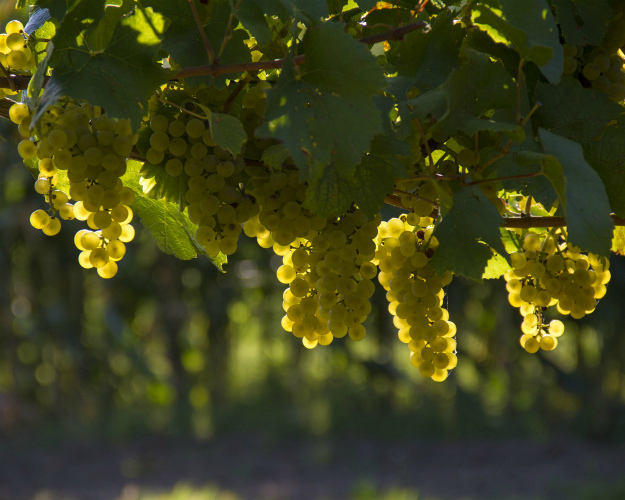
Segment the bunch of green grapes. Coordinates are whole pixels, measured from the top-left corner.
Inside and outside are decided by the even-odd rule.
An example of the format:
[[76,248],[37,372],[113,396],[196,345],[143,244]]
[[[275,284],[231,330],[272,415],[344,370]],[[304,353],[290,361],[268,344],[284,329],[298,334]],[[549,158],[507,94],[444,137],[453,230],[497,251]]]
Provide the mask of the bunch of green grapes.
[[320,231],[312,230],[308,237],[300,239],[283,256],[283,264],[277,271],[278,281],[290,285],[284,292],[283,307],[286,313],[282,321],[283,328],[302,340],[307,348],[330,344],[334,338],[341,338],[347,335],[354,340],[362,340],[366,334],[364,323],[372,309],[369,299],[375,291],[374,279],[378,268],[371,262],[375,255],[375,238],[380,217],[370,221],[359,209],[354,208],[337,220],[330,220]]
[[7,23],[6,28],[6,33],[0,34],[0,62],[7,70],[12,72],[25,70],[29,71],[34,69],[36,65],[35,57],[31,50],[27,45],[27,37],[23,30],[24,26],[19,20],[12,20]]
[[411,364],[419,369],[420,374],[435,381],[443,381],[457,364],[455,335],[457,326],[449,320],[449,313],[443,306],[444,292],[443,288],[452,281],[452,273],[448,272],[441,276],[437,275],[429,262],[438,245],[433,233],[432,218],[420,216],[414,212],[379,224],[376,255],[373,263],[378,265],[380,270],[378,277],[379,281],[387,292],[389,311],[393,316],[394,325],[398,328],[398,336],[401,341],[408,344],[411,354]]
[[564,74],[581,75],[590,82],[592,88],[608,95],[612,100],[619,102],[625,100],[625,74],[623,67],[625,56],[621,50],[617,47],[613,50],[603,47],[584,48],[576,45],[564,44]]
[[[35,136],[30,136],[31,115],[26,105],[17,103],[10,108],[9,113],[11,120],[19,125],[19,132],[26,138],[18,144],[18,151],[24,160],[36,161],[39,173],[34,189],[44,196],[50,207],[48,211],[38,210],[31,215],[31,224],[48,235],[57,234],[61,228],[60,219],[76,219],[86,221],[91,230],[78,231],[75,240],[76,245],[80,251],[79,262],[83,268],[96,268],[99,275],[105,278],[112,278],[118,271],[117,263],[125,253],[125,244],[134,238],[134,228],[130,223],[134,215],[130,207],[135,197],[133,190],[124,186],[120,178],[126,172],[126,161],[138,137],[132,133],[129,121],[109,119],[98,107],[73,103],[53,106],[46,110],[41,119]],[[57,189],[60,176],[67,181],[68,189]]]
[[606,294],[606,284],[610,281],[609,260],[591,254],[585,255],[576,247],[566,242],[564,230],[552,230],[541,234],[527,233],[524,238],[522,249],[510,255],[513,269],[504,275],[511,305],[519,308],[521,314],[524,318],[521,327],[523,334],[520,339],[521,346],[528,352],[535,353],[540,349],[552,350],[557,346],[558,338],[564,331],[564,324],[559,320],[545,321],[544,314],[549,307],[555,306],[560,314],[569,314],[575,319],[579,319],[595,310],[597,300]]
[[261,208],[257,215],[245,223],[243,228],[247,236],[257,238],[258,244],[264,248],[272,248],[276,254],[283,255],[290,249],[313,239],[327,224],[326,219],[314,214],[302,206],[306,197],[307,184],[302,182],[298,170],[276,170],[269,172],[262,166],[249,165],[246,169],[254,184],[251,192]]
[[164,164],[164,169],[169,176],[181,178],[187,187],[184,196],[190,221],[199,226],[195,236],[199,243],[205,247],[209,255],[216,256],[221,252],[226,255],[231,255],[236,251],[242,224],[258,213],[258,207],[255,198],[244,194],[241,185],[241,174],[245,163],[242,156],[233,157],[231,153],[216,145],[206,121],[187,113],[182,112],[170,118],[160,114],[154,115],[150,120],[151,135],[149,139],[150,147],[146,153],[146,160],[153,164]]

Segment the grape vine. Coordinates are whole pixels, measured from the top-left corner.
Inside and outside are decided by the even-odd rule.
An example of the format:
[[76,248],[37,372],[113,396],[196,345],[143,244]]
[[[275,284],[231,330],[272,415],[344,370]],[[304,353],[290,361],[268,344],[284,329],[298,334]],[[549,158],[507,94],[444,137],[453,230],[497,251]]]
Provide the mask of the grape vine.
[[78,263],[112,279],[134,235],[133,216],[142,222],[162,250],[185,260],[205,255],[220,267],[236,252],[241,232],[283,259],[276,278],[285,285],[282,326],[310,349],[347,336],[356,342],[365,338],[376,278],[385,291],[400,341],[407,344],[411,363],[423,377],[443,382],[457,363],[456,326],[445,305],[445,288],[456,274],[474,280],[505,278],[510,304],[522,313],[520,345],[529,353],[554,349],[564,331],[563,316],[578,319],[594,311],[610,280],[609,253],[625,254],[625,192],[622,187],[625,151],[625,11],[621,2],[598,0],[595,12],[558,0],[534,0],[520,13],[509,0],[494,3],[471,0],[440,2],[330,2],[315,0],[299,6],[280,0],[268,7],[262,2],[155,0],[110,5],[103,0],[78,0],[67,10],[63,3],[19,0],[19,7],[30,6],[29,22],[9,21],[0,39],[0,115],[14,122],[22,138],[16,148],[34,177],[34,188],[44,199],[29,221],[50,237],[63,230],[62,220],[78,219],[87,225],[75,235]]

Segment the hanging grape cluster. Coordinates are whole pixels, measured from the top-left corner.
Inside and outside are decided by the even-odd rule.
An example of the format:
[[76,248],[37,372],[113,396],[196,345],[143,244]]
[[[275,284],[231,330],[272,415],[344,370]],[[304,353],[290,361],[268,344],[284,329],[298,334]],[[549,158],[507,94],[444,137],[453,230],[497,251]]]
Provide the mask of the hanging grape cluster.
[[[19,125],[19,131],[25,139],[18,144],[18,151],[24,160],[36,161],[39,176],[35,183],[35,190],[44,196],[49,206],[48,210],[37,210],[31,216],[31,225],[49,235],[57,234],[61,229],[60,219],[86,221],[89,228],[78,232],[74,241],[80,252],[79,263],[83,268],[96,268],[99,275],[105,278],[112,278],[118,271],[117,263],[125,254],[125,244],[133,239],[135,232],[131,222],[134,213],[130,207],[135,197],[134,190],[124,186],[120,178],[126,172],[126,159],[130,154],[137,137],[133,135],[128,121],[110,119],[97,107],[92,107],[85,104],[69,103],[50,107],[43,113],[34,136],[30,136],[31,115],[26,104],[14,104],[9,111],[11,120]],[[57,189],[60,176],[68,182],[65,190]]]
[[147,161],[155,165],[164,164],[164,169],[169,176],[181,179],[183,188],[181,195],[188,207],[187,209],[190,220],[199,226],[196,235],[197,241],[206,248],[208,254],[214,257],[221,253],[231,255],[236,251],[242,224],[257,213],[258,208],[254,198],[243,194],[240,184],[244,163],[243,157],[239,156],[235,158],[231,153],[216,145],[206,121],[186,112],[180,112],[170,118],[160,114],[154,115],[150,121],[151,134],[149,140],[150,146],[146,154]]
[[593,89],[605,93],[615,102],[619,102],[625,100],[625,72],[623,68],[625,61],[625,55],[618,47],[612,47],[607,39],[602,47],[585,48],[577,45],[564,44],[564,74],[581,76],[588,81]]
[[452,281],[452,273],[448,272],[439,277],[429,262],[439,244],[433,234],[432,218],[426,217],[419,217],[415,212],[381,223],[378,230],[377,247],[374,263],[378,265],[380,270],[378,280],[387,292],[386,296],[389,303],[389,311],[393,316],[394,325],[398,328],[399,339],[409,346],[411,358],[411,364],[417,368],[422,376],[437,381],[443,381],[457,364],[455,335],[457,326],[449,320],[448,311],[442,306],[445,295],[443,288]]
[[513,269],[504,275],[511,305],[518,308],[524,319],[521,325],[522,335],[520,339],[521,344],[526,351],[534,353],[540,349],[553,350],[558,344],[558,338],[564,333],[564,323],[556,319],[547,323],[543,315],[547,309],[555,306],[560,314],[568,315],[577,320],[594,311],[597,299],[602,298],[606,292],[606,284],[610,281],[609,261],[592,254],[586,255],[580,252],[580,249],[568,243],[563,229],[554,229],[540,234],[530,232],[525,235],[521,250],[510,255]]

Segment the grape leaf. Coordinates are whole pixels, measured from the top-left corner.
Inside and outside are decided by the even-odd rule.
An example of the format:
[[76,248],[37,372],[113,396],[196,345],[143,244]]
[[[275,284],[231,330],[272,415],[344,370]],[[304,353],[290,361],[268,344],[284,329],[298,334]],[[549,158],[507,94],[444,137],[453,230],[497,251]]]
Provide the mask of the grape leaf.
[[328,6],[326,2],[322,0],[309,1],[311,0],[297,0],[293,1],[287,0],[247,0],[244,2],[230,2],[233,7],[233,12],[237,17],[241,23],[256,39],[260,45],[268,44],[272,39],[272,35],[271,30],[265,16],[276,16],[285,21],[288,21],[292,15],[297,21],[306,22],[311,20],[316,23],[320,19],[328,16]]
[[381,116],[370,96],[385,86],[382,70],[365,46],[343,31],[342,25],[335,23],[325,23],[308,29],[302,42],[307,61],[296,70],[290,56],[285,63],[276,87],[268,91],[266,122],[255,132],[259,136],[274,137],[283,141],[306,180],[311,180],[321,177],[327,165],[333,164],[341,176],[349,176],[360,162],[362,156],[369,148],[371,138],[381,131]]
[[280,143],[281,144],[276,144],[269,147],[262,152],[261,161],[269,167],[273,169],[280,169],[285,161],[291,156],[289,151],[284,144]]
[[499,278],[511,269],[511,267],[507,260],[499,254],[495,252],[491,258],[488,262],[485,270],[482,276],[482,279],[497,279]]
[[539,135],[546,152],[557,158],[560,162],[565,181],[566,198],[564,202],[568,229],[568,237],[573,244],[591,252],[605,256],[609,255],[614,228],[614,223],[610,216],[610,206],[604,185],[596,171],[586,162],[581,145],[564,137],[555,134],[544,129],[539,129]]
[[59,20],[63,19],[64,16],[67,10],[67,0],[38,0],[34,1],[30,0],[30,4],[39,8],[40,9],[48,9],[48,10],[52,17],[54,17]]
[[542,103],[536,114],[540,124],[544,127],[557,134],[581,143],[590,142],[602,135],[609,121],[617,119],[625,113],[623,107],[610,100],[605,94],[589,88],[584,88],[578,80],[567,76],[557,85],[539,84],[536,88],[536,99]]
[[[162,48],[167,51],[176,63],[183,67],[208,65],[209,61],[206,49],[189,5],[188,0],[152,0],[148,3],[157,11],[167,17],[172,22],[163,35]],[[228,29],[231,11],[229,0],[212,0],[210,4],[211,16],[202,20],[202,27],[216,56],[220,50]],[[250,51],[243,41],[250,37],[246,30],[234,29],[231,37],[227,42],[219,60],[220,64],[237,63],[242,63],[251,61]],[[195,86],[205,83],[208,87],[212,84],[223,87],[226,81],[226,75],[216,76],[198,76],[186,78],[188,84]],[[195,0],[199,15],[205,12],[205,7]]]
[[593,45],[600,46],[612,18],[612,12],[608,0],[550,0],[555,10],[555,16],[566,42],[570,44],[589,45]]
[[322,216],[338,216],[346,212],[354,203],[370,218],[377,214],[384,203],[385,196],[393,192],[394,181],[398,176],[405,175],[405,169],[388,157],[370,154],[363,157],[361,164],[357,166],[352,176],[344,177],[333,166],[327,167],[321,177],[311,183],[308,189],[305,207]]
[[173,255],[182,260],[190,260],[201,254],[205,254],[205,250],[199,245],[193,236],[193,227],[185,213],[180,213],[177,205],[163,200],[156,200],[137,195],[131,207],[142,223],[151,234],[160,250],[168,254]]
[[398,97],[404,96],[414,86],[420,89],[430,89],[441,85],[447,78],[452,70],[458,67],[457,61],[461,44],[466,32],[459,24],[454,24],[454,15],[450,12],[442,12],[436,19],[428,33],[417,31],[408,34],[402,42],[394,45],[387,53],[387,58],[396,70],[399,78],[391,78],[393,93]]
[[612,242],[612,246],[611,250],[616,253],[620,255],[625,255],[625,226],[617,226],[615,228],[613,241]]
[[232,115],[215,113],[210,113],[209,122],[213,138],[220,147],[229,151],[235,156],[241,152],[243,145],[247,139],[247,134],[240,120]]
[[583,88],[579,82],[567,77],[558,85],[539,85],[536,91],[537,99],[544,103],[535,116],[539,125],[557,134],[582,144],[586,160],[598,173],[602,180],[608,194],[611,210],[620,215],[625,215],[625,191],[621,188],[625,181],[625,109],[611,101],[603,94],[591,89]]
[[453,199],[453,206],[434,231],[434,236],[438,239],[439,245],[434,252],[431,263],[435,270],[440,274],[448,270],[474,280],[481,281],[487,265],[494,254],[488,245],[504,257],[508,256],[502,240],[499,228],[502,222],[501,217],[494,206],[477,187],[463,187],[456,192]]
[[522,58],[536,63],[550,82],[559,83],[562,73],[564,56],[560,42],[558,28],[550,8],[545,0],[526,0],[522,2],[515,0],[499,0],[501,11],[496,11],[484,5],[475,5],[474,12],[479,15],[475,18],[475,24],[479,27],[486,30],[496,42],[510,43],[520,54]]
[[[136,8],[135,12],[119,20],[122,8],[109,5],[104,9],[105,0],[93,0],[89,2],[77,2],[69,9],[68,14],[61,23],[53,40],[54,50],[50,63],[54,70],[44,93],[56,91],[62,95],[103,107],[109,116],[115,118],[129,118],[134,130],[138,129],[149,98],[154,88],[168,77],[169,73],[158,66],[155,61],[158,50],[159,37],[166,24],[166,20],[149,9]],[[50,82],[55,85],[49,90]]]
[[487,55],[467,49],[466,57],[458,69],[451,73],[445,83],[435,90],[424,93],[407,103],[415,108],[416,115],[422,120],[437,119],[431,130],[449,136],[461,131],[472,136],[478,130],[513,131],[519,127],[513,123],[495,121],[488,118],[493,110],[515,106],[516,99],[513,80],[499,61],[491,61]]

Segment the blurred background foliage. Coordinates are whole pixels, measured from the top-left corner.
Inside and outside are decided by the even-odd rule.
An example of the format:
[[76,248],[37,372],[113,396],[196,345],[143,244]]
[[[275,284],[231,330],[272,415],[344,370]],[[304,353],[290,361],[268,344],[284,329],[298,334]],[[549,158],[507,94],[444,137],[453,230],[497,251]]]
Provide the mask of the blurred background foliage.
[[2,121],[0,151],[0,277],[0,433],[5,435],[35,428],[104,434],[121,437],[145,433],[181,432],[205,439],[221,431],[253,429],[280,436],[370,432],[391,437],[425,434],[451,436],[484,435],[546,436],[554,432],[575,433],[601,438],[622,438],[625,433],[625,307],[625,258],[612,257],[612,281],[596,312],[580,321],[566,320],[566,331],[556,351],[527,355],[518,345],[520,317],[508,304],[503,279],[478,285],[458,278],[448,287],[448,309],[458,328],[459,364],[454,374],[443,384],[423,380],[409,363],[408,350],[398,341],[381,288],[374,297],[374,311],[367,323],[367,338],[360,343],[340,340],[328,347],[307,351],[298,340],[280,328],[282,287],[274,276],[281,259],[247,239],[221,275],[206,258],[184,262],[160,253],[147,233],[139,231],[114,280],[106,281],[79,266],[72,236],[81,227],[79,222],[65,223],[60,235],[50,238],[29,227],[29,214],[45,204],[32,188],[33,180],[16,153],[17,130],[8,121]]

